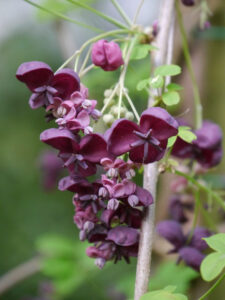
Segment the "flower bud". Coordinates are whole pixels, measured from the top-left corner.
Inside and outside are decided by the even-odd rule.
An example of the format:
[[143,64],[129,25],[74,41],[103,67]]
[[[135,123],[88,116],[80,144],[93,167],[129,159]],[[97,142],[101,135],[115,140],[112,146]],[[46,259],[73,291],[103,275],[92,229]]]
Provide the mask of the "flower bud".
[[94,227],[94,223],[90,221],[86,221],[84,224],[84,227],[83,228],[86,233],[89,233]]
[[98,195],[99,193],[99,196],[105,198],[108,194],[108,192],[106,188],[102,187],[99,189]]
[[113,71],[117,69],[122,65],[124,64],[123,58],[122,57],[122,53],[118,44],[114,42],[113,41],[109,42],[105,40],[99,40],[99,41],[93,44],[91,56],[93,64],[102,68],[103,70],[108,71]]
[[103,121],[106,125],[111,126],[111,125],[114,121],[115,120],[113,116],[114,115],[109,114],[105,114],[103,117]]
[[113,198],[114,199],[110,199],[107,206],[107,209],[112,210],[116,210],[117,209],[119,205],[119,201],[118,200]]
[[95,260],[95,264],[98,268],[102,269],[104,267],[106,260],[102,258],[98,258]]
[[88,107],[92,106],[92,104],[91,100],[87,99],[85,99],[82,104],[82,107],[85,109],[90,108]]
[[109,98],[111,95],[113,91],[112,89],[106,89],[104,92],[104,96],[105,98]]
[[134,119],[134,114],[132,112],[128,111],[127,111],[125,115],[125,118],[131,121]]
[[79,238],[82,242],[83,241],[86,239],[86,234],[85,230],[81,230],[79,234]]
[[130,195],[128,198],[128,203],[129,203],[131,207],[135,207],[139,202],[139,198],[135,195]]
[[118,173],[117,169],[113,168],[110,168],[107,173],[108,178],[109,177],[113,177],[111,178],[116,177],[118,176]]

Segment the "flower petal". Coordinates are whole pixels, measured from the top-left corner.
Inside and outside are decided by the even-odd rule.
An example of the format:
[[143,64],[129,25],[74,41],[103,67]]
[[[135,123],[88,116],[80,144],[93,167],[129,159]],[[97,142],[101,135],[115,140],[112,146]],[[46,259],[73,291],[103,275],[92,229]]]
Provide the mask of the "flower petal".
[[37,88],[43,86],[48,85],[51,80],[53,77],[53,72],[51,68],[46,64],[42,62],[38,61],[32,61],[30,62],[26,62],[20,65],[16,73],[16,75],[17,79],[25,83],[30,90],[33,91]]
[[93,188],[91,184],[88,181],[81,177],[73,178],[70,176],[66,176],[60,180],[58,184],[58,188],[60,191],[64,191],[67,190],[72,192],[77,193],[83,194],[85,192],[86,194],[90,193],[90,195],[93,191]]
[[80,151],[86,161],[87,160],[91,162],[98,163],[99,163],[102,158],[107,157],[107,149],[106,151],[107,146],[106,142],[103,137],[99,134],[89,134],[82,138],[81,142],[80,143],[81,151]]
[[51,84],[58,92],[57,95],[61,97],[63,99],[69,99],[69,98],[74,91],[79,91],[80,89],[80,80],[78,75],[73,70],[66,68],[67,69],[63,69],[55,73],[54,76],[53,80]]
[[[129,156],[129,157],[133,162],[140,163],[148,164],[153,162],[158,161],[164,156],[165,151],[162,151],[155,147],[149,144],[148,147],[148,152],[146,158],[144,158],[144,145],[139,146],[132,149],[131,150]],[[162,143],[161,141],[160,148],[161,146],[162,145],[164,149],[166,144],[164,141]]]
[[108,240],[112,241],[116,244],[120,246],[129,246],[133,245],[137,243],[139,239],[139,234],[137,230],[133,228],[121,226],[117,226],[109,231],[106,240]]
[[139,202],[144,206],[148,206],[152,204],[153,202],[153,198],[150,192],[145,189],[138,186],[136,186],[136,188],[135,195],[139,198]]
[[41,141],[65,153],[65,152],[72,153],[75,148],[78,150],[79,148],[75,135],[72,134],[69,130],[65,129],[61,129],[51,128],[52,129],[48,129],[41,133],[40,138]]
[[146,110],[142,113],[140,121],[140,125],[142,132],[146,132],[150,129],[152,129],[152,135],[158,139],[161,140],[167,139],[172,136],[176,135],[178,132],[178,124],[176,120],[164,109],[159,107],[151,107]]
[[131,150],[131,144],[140,139],[132,132],[136,131],[140,131],[138,125],[131,121],[124,119],[122,119],[115,122],[114,123],[111,128],[109,132],[107,132],[108,144],[108,150],[114,155],[118,156],[127,152]]
[[201,252],[196,249],[192,247],[184,247],[180,249],[179,252],[180,257],[184,260],[187,265],[193,268],[198,271],[199,271],[201,263],[205,256]]
[[176,249],[179,249],[185,242],[185,238],[182,231],[180,224],[178,222],[170,220],[166,220],[159,223],[156,228],[159,235],[160,235],[166,239],[173,245],[174,245]]

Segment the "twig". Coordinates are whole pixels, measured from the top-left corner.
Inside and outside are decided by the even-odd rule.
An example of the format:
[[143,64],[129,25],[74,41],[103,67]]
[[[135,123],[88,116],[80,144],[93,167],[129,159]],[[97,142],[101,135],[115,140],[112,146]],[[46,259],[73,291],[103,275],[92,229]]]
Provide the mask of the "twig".
[[[153,204],[144,211],[144,218],[142,222],[141,232],[139,246],[138,258],[136,275],[135,292],[135,300],[139,300],[142,295],[146,293],[148,289],[150,272],[151,256],[153,239],[154,229],[155,201],[156,203],[156,187],[158,175],[157,163],[153,163],[145,166],[144,171],[144,188],[151,192],[155,200]],[[155,54],[152,59],[154,67],[165,63],[167,59],[167,55],[168,47],[170,44],[169,39],[173,39],[171,28],[173,25],[172,21],[174,12],[174,0],[164,0],[162,3],[161,11],[159,19],[159,33],[156,41],[156,45],[159,49]],[[154,103],[154,99],[150,98],[149,101],[149,107]],[[172,54],[171,57],[172,60]]]
[[2,294],[15,285],[26,278],[36,273],[40,270],[40,257],[35,257],[30,260],[16,267],[8,272],[4,275],[0,277],[0,295]]

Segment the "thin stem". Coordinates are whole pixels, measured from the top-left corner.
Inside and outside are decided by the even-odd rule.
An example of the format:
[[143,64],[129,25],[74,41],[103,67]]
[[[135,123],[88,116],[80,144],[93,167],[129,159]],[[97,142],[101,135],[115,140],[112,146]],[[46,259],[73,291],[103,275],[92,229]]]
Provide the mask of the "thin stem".
[[216,288],[222,281],[225,277],[225,273],[223,274],[219,277],[219,278],[209,290],[198,299],[199,300],[203,300],[210,295],[212,291],[213,292]]
[[85,68],[87,64],[89,57],[91,53],[92,47],[90,47],[89,50],[88,50],[86,55],[84,59],[81,67],[79,71],[79,74],[82,73],[82,72]]
[[92,70],[95,66],[96,65],[92,64],[90,65],[86,68],[80,72],[79,71],[79,76],[80,78],[87,74],[90,70]]
[[176,1],[176,5],[177,17],[180,31],[182,39],[182,44],[184,55],[186,62],[188,70],[189,71],[192,82],[193,93],[195,106],[195,126],[197,129],[201,127],[202,123],[202,108],[199,90],[192,64],[191,58],[189,50],[187,37],[184,26],[183,21],[183,20],[180,8],[178,1]]
[[127,24],[127,25],[131,26],[132,25],[131,21],[125,12],[116,0],[111,0],[112,3],[115,7],[124,20]]
[[[142,221],[139,245],[135,287],[135,295],[134,299],[139,300],[143,294],[147,292],[149,284],[149,280],[151,267],[151,258],[154,230],[155,202],[156,204],[156,188],[158,177],[158,170],[157,163],[152,163],[144,166],[144,188],[151,192],[154,200],[154,203],[147,208],[144,209],[144,217]],[[159,50],[152,56],[152,63],[154,67],[164,64],[166,61],[169,41],[169,39],[174,38],[169,33],[171,29],[172,23],[172,19],[174,11],[174,0],[163,0],[162,3],[159,19],[158,17],[160,30],[157,36],[156,41],[156,45]],[[154,102],[154,98],[149,98],[148,106],[150,107]]]
[[215,200],[223,209],[225,212],[225,204],[223,199],[215,192],[206,186],[205,186],[201,184],[196,180],[192,177],[184,173],[177,170],[176,169],[175,174],[176,174],[185,178],[190,182],[194,184],[195,186],[204,191],[207,193],[211,194],[211,195]]
[[124,91],[124,94],[128,102],[131,107],[131,109],[132,109],[135,116],[139,124],[140,120],[140,117],[133,103],[133,102],[126,91]]
[[106,109],[115,95],[117,91],[119,85],[119,81],[115,86],[110,96],[103,107],[101,111],[102,115]]
[[83,8],[88,10],[97,15],[106,20],[110,23],[113,24],[119,28],[124,29],[128,29],[125,25],[119,22],[111,17],[108,16],[99,11],[84,3],[80,1],[72,0],[66,0],[69,2]]
[[30,260],[22,264],[7,272],[7,273],[0,277],[0,294],[2,294],[15,285],[26,278],[40,271],[40,264],[41,260],[40,257],[35,257]]
[[75,24],[80,26],[91,30],[97,32],[103,32],[103,30],[97,28],[86,24],[75,20],[71,18],[56,11],[52,10],[40,5],[33,2],[29,0],[23,0],[26,2],[37,8],[49,13],[64,20]]
[[190,244],[189,243],[191,240],[194,232],[195,226],[196,228],[199,213],[200,201],[199,189],[198,191],[194,190],[195,198],[195,203],[194,214],[192,226],[191,231],[188,237],[186,244]]
[[140,0],[140,2],[137,8],[135,15],[133,19],[133,24],[136,24],[137,19],[143,4],[144,4],[144,0]]
[[[61,70],[63,68],[73,59],[77,56],[81,54],[84,49],[90,44],[95,42],[100,39],[104,38],[108,36],[113,36],[113,35],[129,33],[133,33],[136,32],[131,30],[127,29],[120,30],[122,29],[118,30],[114,30],[107,32],[105,32],[90,39],[84,43],[80,49],[75,51],[58,69],[57,71]],[[24,0],[26,1],[28,0]]]
[[129,48],[128,48],[126,56],[124,60],[124,65],[122,71],[120,75],[119,82],[119,93],[118,110],[118,119],[120,118],[120,114],[122,102],[122,98],[124,87],[125,76],[126,74],[129,62],[131,53],[134,46],[138,38],[138,35],[137,34],[131,41]]

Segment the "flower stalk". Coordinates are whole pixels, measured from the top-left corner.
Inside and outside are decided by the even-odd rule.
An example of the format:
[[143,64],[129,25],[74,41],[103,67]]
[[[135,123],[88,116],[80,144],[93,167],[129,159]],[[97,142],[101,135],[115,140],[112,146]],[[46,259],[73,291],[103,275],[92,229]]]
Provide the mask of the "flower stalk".
[[[137,267],[136,276],[135,291],[135,295],[134,299],[139,300],[142,295],[146,293],[148,289],[151,265],[151,257],[154,229],[155,201],[156,203],[156,188],[158,176],[158,172],[157,163],[153,163],[151,164],[145,165],[144,172],[144,188],[151,192],[155,200],[153,204],[149,207],[145,209],[144,216],[142,223],[139,247]],[[159,26],[160,30],[156,41],[156,45],[159,49],[153,57],[153,63],[154,67],[158,66],[165,63],[168,57],[167,52],[168,51],[169,39],[173,38],[172,34],[168,34],[171,32],[171,26],[173,26],[174,0],[164,0],[162,3],[160,16],[159,19]],[[154,99],[150,98],[149,101],[149,108],[154,103]]]

